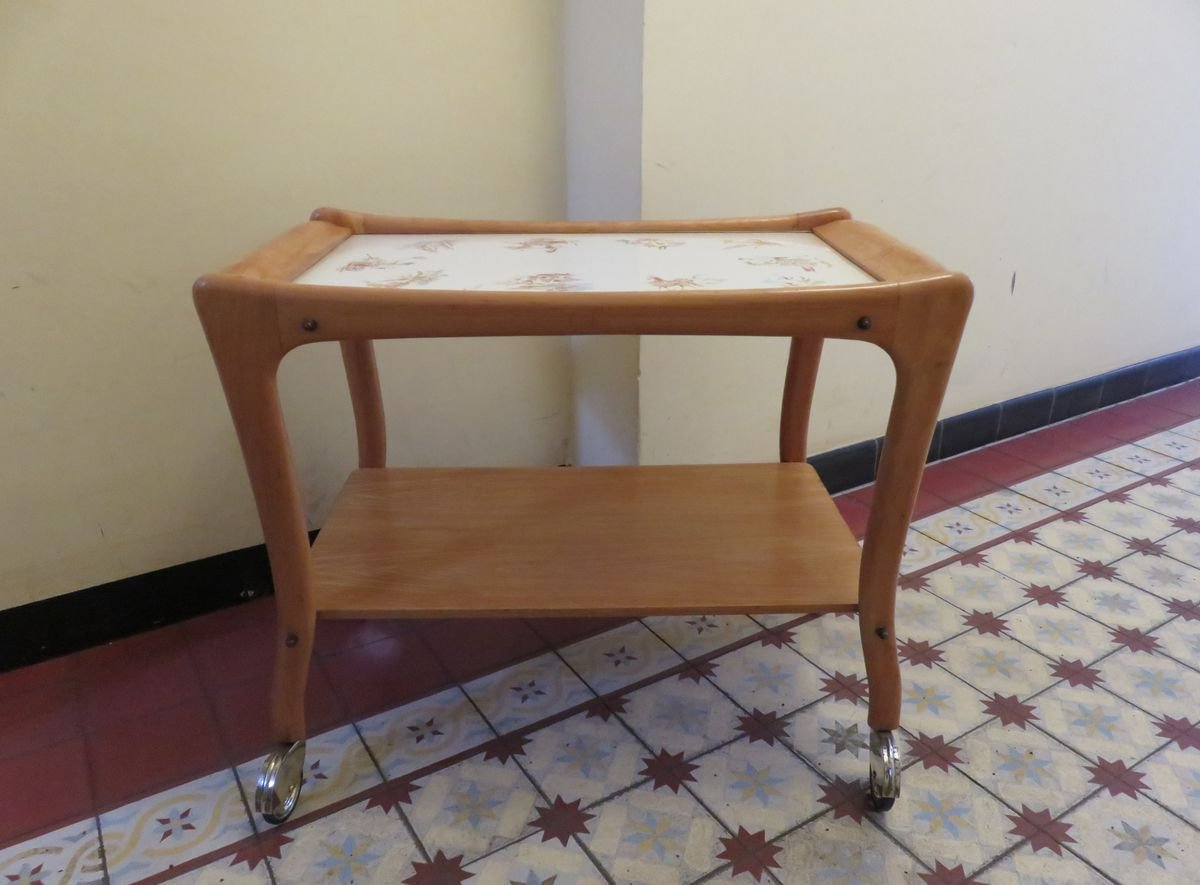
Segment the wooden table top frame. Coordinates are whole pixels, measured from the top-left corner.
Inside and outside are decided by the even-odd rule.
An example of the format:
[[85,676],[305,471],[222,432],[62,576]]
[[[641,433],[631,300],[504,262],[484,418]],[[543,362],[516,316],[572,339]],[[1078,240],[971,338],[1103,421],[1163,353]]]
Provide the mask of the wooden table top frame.
[[[771,611],[858,611],[868,683],[872,752],[870,794],[877,808],[886,810],[899,792],[899,768],[891,733],[899,724],[901,691],[894,622],[895,589],[908,526],[937,416],[972,299],[972,282],[840,209],[761,218],[620,222],[505,222],[391,217],[320,208],[303,223],[224,270],[198,279],[193,293],[236,428],[265,537],[275,584],[278,627],[270,712],[279,750],[268,758],[255,801],[268,821],[285,820],[298,800],[305,731],[303,700],[317,617],[577,615]],[[778,336],[792,339],[781,408],[779,464],[673,467],[387,470],[383,407],[373,339],[578,334],[656,334]],[[671,234],[809,231],[875,279],[860,285],[666,291],[497,291],[370,288],[298,284],[296,278],[355,234]],[[896,370],[896,384],[862,553],[805,457],[813,388],[825,337],[868,342],[888,352]],[[277,367],[291,349],[319,341],[340,341],[355,416],[359,463],[311,550],[276,385]],[[482,490],[467,508],[460,501],[466,490]]]

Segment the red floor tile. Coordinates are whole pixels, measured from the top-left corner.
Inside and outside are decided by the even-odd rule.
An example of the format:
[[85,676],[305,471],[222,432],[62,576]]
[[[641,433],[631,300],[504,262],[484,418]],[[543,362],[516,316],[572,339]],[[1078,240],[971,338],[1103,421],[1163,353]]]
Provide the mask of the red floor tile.
[[1164,429],[1178,423],[1177,414],[1174,410],[1168,409],[1151,402],[1141,399],[1137,399],[1118,405],[1109,411],[1117,414],[1120,419],[1129,422],[1139,422],[1153,427],[1157,430]]
[[201,684],[209,691],[272,671],[275,654],[275,626],[272,620],[248,622],[231,621],[204,631],[203,635],[191,641],[192,655]]
[[202,697],[201,687],[182,633],[175,627],[162,631],[164,642],[130,644],[126,647],[124,656],[118,657],[111,649],[105,649],[104,666],[91,666],[90,651],[81,654],[78,682],[78,696],[85,729],[107,728],[186,701],[199,701]]
[[[930,492],[923,487],[918,492],[917,498],[914,504],[913,519],[920,519],[949,508],[954,505],[950,501]],[[870,485],[848,494],[846,497],[861,504],[869,509],[874,500],[875,486]],[[863,522],[863,533],[867,523]],[[977,478],[973,478],[978,482],[983,482]]]
[[960,470],[978,475],[1002,488],[1045,472],[1043,469],[1012,454],[1000,450],[1000,446],[991,446],[959,456],[947,463]]
[[218,634],[225,634],[243,628],[254,626],[273,625],[275,621],[275,606],[273,597],[263,597],[247,602],[184,621],[180,626],[190,640],[197,641]]
[[1030,475],[1048,471],[1080,459],[1086,456],[1074,450],[1066,448],[1060,443],[1048,439],[1041,434],[1037,433],[1003,442],[997,445],[995,449],[1005,454],[1032,464],[1037,468]]
[[1179,413],[1189,419],[1200,417],[1200,382],[1194,381],[1146,397],[1141,401],[1146,402],[1158,408],[1166,409]]
[[321,665],[349,715],[357,717],[392,707],[450,685],[452,680],[416,631],[407,632],[321,659]]
[[75,676],[77,655],[68,655],[40,663],[11,670],[0,673],[0,702],[10,697],[30,691],[50,688],[72,682]]
[[[253,758],[270,748],[274,741],[270,729],[270,677],[249,679],[215,689],[210,698],[214,708],[218,729],[230,761],[240,763]],[[349,721],[350,717],[344,713],[342,705],[318,662],[314,660],[306,687],[305,718],[308,735],[314,735]]]
[[927,492],[954,505],[980,497],[1003,487],[995,481],[964,469],[954,461],[932,465],[926,469],[922,483],[922,491]]
[[1111,438],[1116,441],[1114,448],[1118,445],[1154,434],[1163,426],[1153,421],[1147,421],[1132,413],[1124,412],[1131,403],[1109,409],[1098,411],[1073,420],[1070,424],[1075,428],[1088,433]]
[[521,619],[447,619],[419,622],[418,629],[448,671],[456,680],[463,682],[531,656],[545,649],[545,642]]
[[855,536],[860,539],[864,536],[870,511],[868,506],[855,499],[845,496],[836,496],[834,501],[847,525]]
[[6,697],[4,703],[4,714],[0,719],[0,760],[41,749],[63,741],[79,738],[82,734],[80,714],[74,686],[64,681]]
[[541,637],[547,646],[560,647],[620,626],[632,622],[631,618],[596,617],[588,618],[564,617],[560,618],[544,618],[526,619],[526,623]]
[[97,810],[102,811],[156,791],[220,769],[227,763],[221,752],[216,724],[211,715],[207,701],[198,699],[126,721],[117,726],[88,733],[85,737],[92,771]]
[[398,634],[406,628],[406,622],[394,619],[345,620],[341,619],[318,619],[316,627],[314,645],[315,654],[321,656],[338,653]]
[[0,761],[0,846],[17,841],[24,835],[47,831],[57,824],[65,825],[89,815],[93,809],[83,739],[75,738],[24,755]]
[[1078,453],[1079,458],[1091,456],[1121,446],[1123,442],[1109,435],[1098,433],[1086,426],[1080,427],[1073,421],[1069,421],[1036,434],[1042,441],[1057,445]]

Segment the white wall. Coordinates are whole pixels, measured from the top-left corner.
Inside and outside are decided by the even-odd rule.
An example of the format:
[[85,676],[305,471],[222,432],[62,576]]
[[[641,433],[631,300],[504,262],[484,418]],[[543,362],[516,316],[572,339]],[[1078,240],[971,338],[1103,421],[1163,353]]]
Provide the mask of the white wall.
[[[961,2],[942,0],[790,3],[783,0],[656,0],[648,4],[644,40],[643,217],[774,213],[842,204],[975,279],[977,297],[943,413],[949,415],[1200,343],[1200,248],[1200,174],[1200,6],[1181,0],[1139,5],[1107,0]],[[641,352],[640,427],[643,462],[775,459],[778,406],[787,349],[784,342],[643,338]],[[828,347],[813,414],[814,452],[881,434],[893,380],[889,362],[869,347],[842,343]]]
[[[190,282],[297,222],[322,203],[378,212],[524,218],[561,217],[564,211],[559,8],[542,0],[372,0],[343,7],[309,0],[183,2],[179,0],[4,0],[0,13],[0,430],[0,609],[261,541],[231,425],[190,299]],[[570,354],[562,339],[390,343],[380,348],[393,464],[560,464],[570,430]],[[336,346],[305,348],[286,359],[281,375],[313,524],[355,458],[352,421]]]

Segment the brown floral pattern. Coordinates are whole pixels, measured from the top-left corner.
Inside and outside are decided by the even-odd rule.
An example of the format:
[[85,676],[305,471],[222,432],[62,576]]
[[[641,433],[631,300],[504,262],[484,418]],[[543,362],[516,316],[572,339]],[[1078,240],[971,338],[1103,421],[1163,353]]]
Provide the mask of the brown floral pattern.
[[411,286],[426,285],[441,279],[445,272],[438,270],[415,272],[387,280],[367,282],[368,286],[374,288],[405,288]]

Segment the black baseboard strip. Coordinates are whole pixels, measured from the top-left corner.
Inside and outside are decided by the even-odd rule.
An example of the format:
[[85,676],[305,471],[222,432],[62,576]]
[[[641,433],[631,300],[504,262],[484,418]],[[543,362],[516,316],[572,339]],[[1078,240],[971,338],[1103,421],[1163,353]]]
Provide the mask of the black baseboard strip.
[[[260,545],[183,564],[9,609],[0,612],[0,673],[200,615],[274,593],[265,548]],[[1199,347],[1065,385],[1023,396],[939,421],[928,456],[931,462],[948,457],[1200,376],[1200,351]],[[883,439],[873,439],[813,456],[810,461],[833,494],[874,481]]]
[[[964,453],[971,450],[1200,377],[1200,346],[1100,375],[1012,399],[940,420],[935,432],[928,460],[932,462]],[[883,440],[879,438],[815,455],[809,459],[831,493],[838,493],[872,482],[875,477]]]

